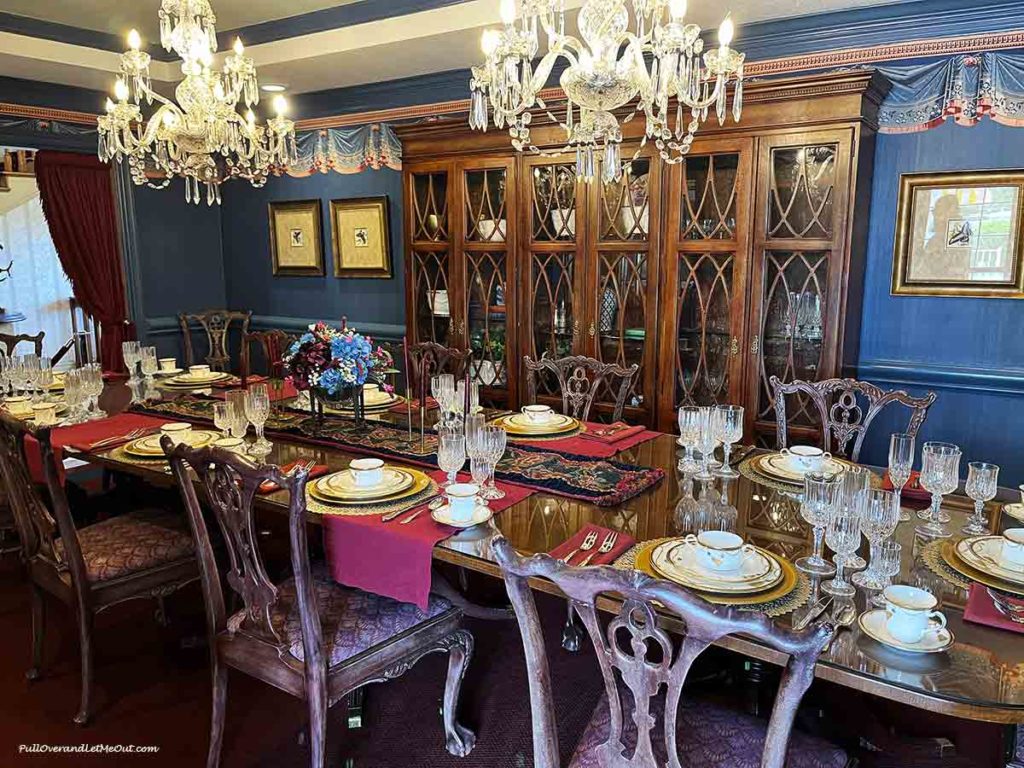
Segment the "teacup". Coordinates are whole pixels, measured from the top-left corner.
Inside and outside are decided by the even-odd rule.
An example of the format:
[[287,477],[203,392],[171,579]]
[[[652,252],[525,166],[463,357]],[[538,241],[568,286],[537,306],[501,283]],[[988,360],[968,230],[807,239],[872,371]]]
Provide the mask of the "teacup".
[[1024,568],[1024,528],[1011,528],[1004,531],[1001,547],[1000,557],[1003,562],[1010,567],[1016,569]]
[[690,533],[684,540],[695,548],[697,564],[705,570],[721,572],[734,571],[741,566],[744,558],[754,550],[753,546],[745,543],[739,535],[725,531],[712,530],[702,532],[696,536]]
[[887,628],[890,635],[896,640],[906,644],[915,644],[920,642],[928,632],[936,632],[946,626],[946,617],[935,608],[938,602],[936,597],[924,589],[907,585],[891,585],[884,590],[883,594],[887,616]]
[[39,426],[49,426],[55,424],[56,420],[56,403],[36,403],[31,406],[35,423]]
[[245,453],[245,443],[242,438],[230,437],[224,437],[215,441],[213,445],[218,448],[229,451],[234,453],[243,454]]
[[15,415],[26,415],[32,412],[31,398],[27,396],[10,396],[4,400],[4,404],[8,411]]
[[782,455],[794,462],[800,469],[808,472],[819,471],[830,458],[831,460],[831,454],[813,446],[799,445],[790,448],[785,448],[781,450]]
[[176,358],[170,357],[172,358],[160,358],[158,361],[160,371],[172,371],[177,369],[177,363]]
[[204,364],[202,365],[195,365],[189,366],[189,376],[198,377],[208,376],[211,372],[210,366]]
[[468,521],[473,518],[475,509],[478,503],[479,486],[471,483],[455,483],[448,486],[445,491],[449,509],[449,516],[453,521],[462,522]]
[[160,430],[162,435],[167,435],[175,446],[184,443],[188,442],[192,429],[192,425],[188,423],[166,423],[161,426]]
[[536,404],[532,405],[523,406],[521,410],[522,414],[532,423],[537,424],[544,424],[551,420],[554,414],[550,406]]
[[383,473],[384,461],[376,458],[363,458],[352,460],[348,466],[358,488],[365,488],[376,486],[382,483],[384,478]]

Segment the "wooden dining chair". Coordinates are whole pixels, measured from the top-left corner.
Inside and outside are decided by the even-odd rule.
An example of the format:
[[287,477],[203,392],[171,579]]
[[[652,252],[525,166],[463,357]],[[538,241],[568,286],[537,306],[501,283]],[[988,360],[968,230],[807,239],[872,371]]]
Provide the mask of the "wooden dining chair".
[[0,345],[2,345],[4,353],[8,356],[14,355],[17,346],[22,343],[28,343],[32,344],[33,352],[36,356],[42,356],[43,352],[43,340],[45,336],[45,332],[41,331],[36,335],[22,334],[14,334],[0,333]]
[[[324,767],[327,708],[363,685],[398,678],[426,655],[437,652],[448,653],[448,671],[443,702],[443,722],[447,751],[460,758],[470,754],[476,736],[455,721],[461,683],[472,654],[473,636],[461,627],[462,613],[447,600],[432,594],[425,613],[419,607],[337,584],[323,567],[311,567],[307,545],[305,489],[309,474],[304,469],[285,475],[274,465],[258,467],[238,455],[214,448],[194,449],[184,445],[174,448],[167,437],[161,441],[187,508],[197,550],[207,616],[213,685],[213,710],[207,767],[219,766],[225,719],[228,668],[233,668],[308,702],[312,768]],[[256,537],[254,499],[257,488],[267,479],[288,491],[291,577],[276,585],[269,579]],[[226,583],[242,598],[243,608],[229,617],[207,526],[190,470],[195,474],[224,539],[229,561]]]
[[[506,587],[519,622],[526,658],[533,725],[534,768],[556,768],[560,765],[551,676],[543,636],[529,579],[537,578],[552,582],[569,597],[590,635],[606,688],[569,764],[571,768],[662,768],[666,765],[687,768],[841,768],[848,763],[845,751],[819,738],[792,731],[796,710],[812,681],[816,660],[834,632],[822,623],[797,633],[776,626],[765,615],[711,604],[675,584],[634,571],[603,567],[575,568],[543,554],[523,559],[502,535],[492,540],[492,552],[503,572]],[[714,700],[682,695],[690,668],[701,653],[723,638],[743,633],[788,656],[770,719],[766,722]],[[670,635],[659,627],[655,606],[681,619],[686,628],[677,647]],[[624,601],[605,629],[594,604],[599,594],[615,595]]]
[[248,377],[255,374],[252,364],[252,353],[253,345],[257,345],[261,352],[265,365],[266,375],[272,378],[279,379],[284,377],[284,368],[283,359],[292,343],[297,339],[296,335],[280,330],[273,330],[249,332],[243,333],[241,341],[241,375],[243,386]]
[[230,369],[231,355],[228,347],[229,337],[233,324],[237,322],[242,339],[249,331],[252,311],[239,311],[215,309],[192,313],[182,313],[178,315],[180,327],[183,339],[186,367],[196,364],[192,340],[192,333],[194,324],[198,325],[206,335],[208,353],[203,360],[213,371],[226,371]]
[[612,363],[604,363],[596,359],[584,356],[569,356],[557,359],[549,358],[545,352],[537,362],[527,356],[523,359],[527,374],[528,399],[531,404],[537,402],[538,386],[538,377],[547,372],[555,378],[562,400],[562,413],[587,422],[595,397],[606,383],[616,399],[611,416],[612,421],[621,420],[626,398],[639,368],[637,364],[625,368]]
[[[770,376],[769,383],[773,391],[777,425],[777,443],[780,450],[788,446],[788,430],[791,424],[799,424],[820,427],[822,449],[836,455],[845,457],[854,462],[858,462],[865,435],[876,417],[886,406],[903,406],[909,410],[909,421],[904,432],[916,436],[937,396],[933,391],[922,397],[911,396],[904,390],[884,390],[874,384],[850,378],[836,378],[813,382],[800,380],[784,383],[776,376]],[[787,414],[787,396],[793,396],[798,406]]]
[[0,470],[16,522],[30,589],[32,612],[32,666],[26,676],[33,681],[42,676],[46,602],[46,594],[55,597],[73,612],[77,626],[81,663],[81,693],[79,709],[73,721],[84,726],[93,714],[93,616],[117,603],[140,598],[157,598],[162,616],[164,597],[199,578],[192,540],[182,513],[139,509],[80,528],[76,526],[57,468],[48,428],[31,432],[39,447],[49,499],[48,505],[30,475],[24,451],[25,427],[4,414],[0,418]]
[[420,381],[425,381],[427,394],[430,394],[429,384],[432,376],[443,374],[451,374],[458,380],[463,379],[472,355],[471,350],[463,350],[456,348],[450,348],[434,342],[423,342],[409,345],[410,388],[414,398],[420,396]]

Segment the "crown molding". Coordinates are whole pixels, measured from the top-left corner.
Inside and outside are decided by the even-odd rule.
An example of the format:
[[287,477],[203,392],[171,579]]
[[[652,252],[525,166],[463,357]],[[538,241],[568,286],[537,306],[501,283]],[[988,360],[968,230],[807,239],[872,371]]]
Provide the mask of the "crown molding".
[[0,102],[0,115],[11,117],[15,117],[95,126],[98,115],[89,113]]

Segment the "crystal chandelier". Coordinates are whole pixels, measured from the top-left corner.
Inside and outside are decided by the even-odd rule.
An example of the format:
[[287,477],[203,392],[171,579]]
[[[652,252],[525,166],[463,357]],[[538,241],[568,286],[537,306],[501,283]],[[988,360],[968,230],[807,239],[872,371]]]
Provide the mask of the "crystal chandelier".
[[[581,39],[565,34],[565,0],[522,0],[518,14],[515,0],[501,0],[502,30],[486,29],[481,40],[486,62],[472,69],[470,127],[486,131],[491,111],[497,128],[508,127],[513,146],[519,151],[541,152],[530,140],[531,108],[548,109],[539,97],[559,57],[568,61],[559,81],[568,101],[564,120],[547,113],[565,131],[567,143],[562,152],[576,152],[577,175],[589,180],[595,176],[596,158],[603,155],[602,179],[617,182],[623,173],[620,152],[622,130],[614,111],[636,100],[634,112],[643,112],[647,126],[641,146],[652,140],[665,161],[678,164],[688,152],[697,131],[713,105],[720,125],[727,113],[727,87],[734,79],[733,118],[738,121],[741,113],[744,54],[729,48],[735,28],[728,16],[719,27],[719,47],[705,51],[699,25],[684,23],[686,0],[631,0],[636,29],[631,32],[626,0],[586,0],[578,14],[577,27]],[[547,39],[547,51],[534,69],[541,28]]]
[[[134,183],[164,189],[174,177],[184,177],[186,202],[200,203],[200,185],[205,184],[207,204],[221,203],[220,185],[227,177],[247,178],[255,187],[263,186],[270,171],[296,160],[294,122],[286,118],[287,102],[280,94],[272,102],[277,116],[260,125],[252,108],[260,99],[254,61],[245,55],[241,40],[236,40],[233,53],[226,57],[222,72],[213,70],[213,57],[217,47],[215,16],[208,0],[163,0],[159,13],[161,43],[166,50],[175,52],[182,60],[183,80],[176,86],[174,102],[152,89],[149,69],[151,57],[141,49],[142,41],[136,29],[128,34],[129,50],[121,55],[121,74],[114,86],[115,100],[107,99],[105,115],[99,117],[99,158],[105,162],[127,160]],[[143,120],[142,103],[159,105],[147,121]],[[245,108],[245,115],[240,114],[240,102]]]

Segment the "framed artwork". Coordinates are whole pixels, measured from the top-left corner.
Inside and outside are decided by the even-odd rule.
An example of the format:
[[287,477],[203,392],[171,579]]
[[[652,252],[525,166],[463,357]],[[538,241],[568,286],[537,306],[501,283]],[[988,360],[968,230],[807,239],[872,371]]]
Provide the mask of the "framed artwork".
[[373,278],[392,278],[392,262],[389,231],[389,208],[387,196],[376,197],[333,200],[330,205],[331,212],[334,273],[336,277]]
[[321,276],[325,274],[321,230],[321,206],[319,200],[302,200],[269,203],[269,227],[273,274],[287,276]]
[[901,176],[898,206],[892,286],[892,294],[907,295],[1024,298],[1024,171],[972,171],[937,174],[905,174]]

